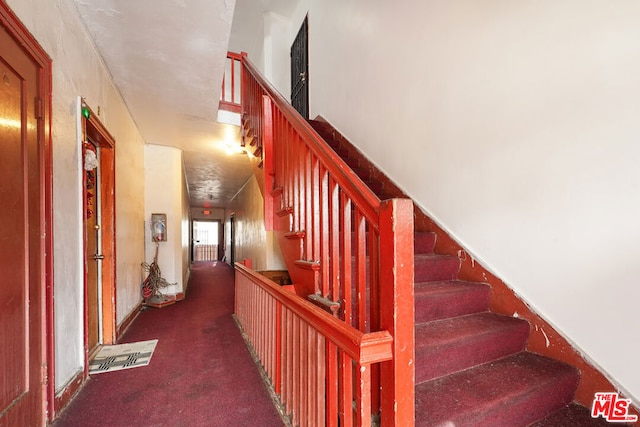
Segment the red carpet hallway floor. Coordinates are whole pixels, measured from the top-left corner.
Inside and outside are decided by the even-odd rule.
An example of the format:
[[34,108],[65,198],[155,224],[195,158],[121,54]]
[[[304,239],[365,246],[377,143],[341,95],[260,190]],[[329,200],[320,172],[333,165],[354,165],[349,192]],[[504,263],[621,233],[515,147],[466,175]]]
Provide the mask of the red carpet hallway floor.
[[141,426],[147,427],[156,426],[186,427],[203,426],[283,426],[282,422],[238,329],[232,317],[234,298],[234,270],[225,263],[200,262],[193,264],[186,299],[161,309],[151,308],[142,311],[118,343],[159,339],[149,366],[94,375],[53,424],[54,427]]

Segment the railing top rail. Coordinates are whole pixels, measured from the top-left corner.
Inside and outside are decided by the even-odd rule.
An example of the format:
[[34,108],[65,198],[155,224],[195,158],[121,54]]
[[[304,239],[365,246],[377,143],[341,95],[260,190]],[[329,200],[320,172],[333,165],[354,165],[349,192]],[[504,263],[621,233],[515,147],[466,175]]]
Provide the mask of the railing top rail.
[[241,60],[243,56],[246,57],[247,55],[245,52],[237,53],[229,51],[227,53],[227,58],[233,59],[236,60]]
[[327,165],[339,165],[332,171],[334,179],[350,198],[355,201],[357,206],[361,209],[366,218],[377,228],[380,205],[381,201],[373,191],[363,183],[357,175],[325,142],[307,121],[303,119],[291,105],[270,82],[263,78],[261,74],[246,56],[242,56],[242,62],[257,82],[271,98],[294,128],[309,146],[316,156]]
[[352,327],[298,296],[283,289],[265,277],[253,271],[242,264],[235,263],[236,272],[245,275],[258,284],[273,297],[306,321],[324,336],[343,350],[352,358],[360,364],[378,363],[392,359],[392,346],[393,338],[388,331],[381,331],[369,333],[364,333]]

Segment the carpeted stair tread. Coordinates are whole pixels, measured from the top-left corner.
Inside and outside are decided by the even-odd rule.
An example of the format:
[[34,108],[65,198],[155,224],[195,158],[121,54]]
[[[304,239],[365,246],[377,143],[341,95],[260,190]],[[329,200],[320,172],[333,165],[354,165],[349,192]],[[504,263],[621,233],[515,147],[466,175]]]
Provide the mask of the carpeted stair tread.
[[578,372],[572,367],[561,362],[526,352],[522,352],[517,354],[451,375],[423,383],[416,387],[416,426],[495,427],[524,427],[558,410],[573,400],[573,396],[579,377]]
[[[608,422],[603,417],[591,418],[591,410],[575,403],[571,403],[541,420],[535,422],[527,427],[605,427],[615,425]],[[614,423],[619,427],[627,426],[627,424]]]
[[415,254],[414,259],[414,279],[415,283],[453,280],[457,278],[460,267],[460,260],[454,256],[435,254]]
[[417,283],[414,286],[415,308],[415,322],[419,323],[482,312],[487,310],[489,302],[491,290],[490,286],[486,283],[452,280],[452,281]]
[[417,324],[415,330],[415,349],[416,361],[415,374],[416,384],[456,372],[519,352],[524,349],[529,333],[529,324],[521,319],[485,312],[476,314]]

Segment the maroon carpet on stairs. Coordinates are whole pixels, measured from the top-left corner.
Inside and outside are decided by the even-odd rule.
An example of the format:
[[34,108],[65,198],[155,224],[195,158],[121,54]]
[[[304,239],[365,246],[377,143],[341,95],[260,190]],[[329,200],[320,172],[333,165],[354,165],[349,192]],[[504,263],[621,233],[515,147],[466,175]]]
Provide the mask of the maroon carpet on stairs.
[[79,394],[60,415],[53,425],[57,427],[76,426],[186,426],[283,426],[282,422],[238,329],[232,318],[234,295],[234,273],[231,267],[223,263],[202,262],[193,264],[186,300],[160,309],[153,308],[142,311],[119,343],[159,339],[149,366],[93,375]]

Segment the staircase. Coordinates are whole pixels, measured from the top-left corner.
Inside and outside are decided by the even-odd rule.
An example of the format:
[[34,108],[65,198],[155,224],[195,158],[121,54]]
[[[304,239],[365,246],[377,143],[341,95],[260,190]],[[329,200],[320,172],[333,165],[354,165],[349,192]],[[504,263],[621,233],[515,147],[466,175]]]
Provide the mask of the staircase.
[[[608,425],[604,420],[591,418],[589,410],[572,402],[580,376],[577,369],[561,362],[525,351],[530,328],[525,320],[496,314],[489,312],[490,285],[459,280],[460,261],[457,257],[435,253],[436,234],[429,232],[416,232],[414,237],[415,255],[414,291],[415,295],[415,340],[416,426],[460,427],[465,426],[515,427],[520,426],[601,426]],[[370,164],[361,164],[362,156],[346,144],[333,128],[325,122],[311,120],[311,125],[333,149],[382,200],[392,197],[401,197],[396,187],[376,179]]]

